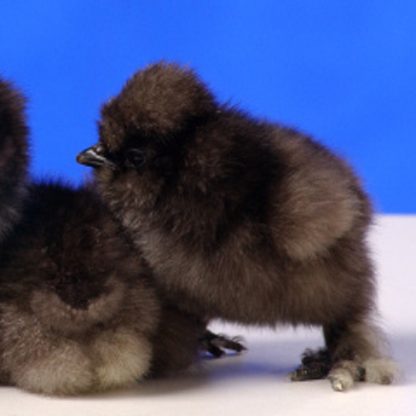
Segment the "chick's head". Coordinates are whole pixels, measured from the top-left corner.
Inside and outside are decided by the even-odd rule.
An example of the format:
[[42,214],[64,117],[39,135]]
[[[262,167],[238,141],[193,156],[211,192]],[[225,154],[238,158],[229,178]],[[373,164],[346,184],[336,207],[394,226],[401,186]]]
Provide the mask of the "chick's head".
[[78,155],[78,162],[97,168],[107,168],[113,170],[126,170],[130,169],[143,170],[146,166],[159,167],[164,164],[164,156],[174,154],[179,145],[197,123],[215,113],[217,106],[215,99],[206,86],[198,78],[192,70],[175,64],[160,62],[149,66],[133,75],[127,82],[119,95],[109,100],[102,108],[99,126],[99,143]]

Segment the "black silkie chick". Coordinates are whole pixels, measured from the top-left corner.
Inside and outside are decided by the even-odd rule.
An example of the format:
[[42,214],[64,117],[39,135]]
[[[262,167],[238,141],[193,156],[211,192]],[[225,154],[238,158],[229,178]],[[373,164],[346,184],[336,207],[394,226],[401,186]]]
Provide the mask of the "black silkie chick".
[[99,192],[130,235],[154,271],[158,285],[169,299],[185,311],[205,318],[219,318],[244,324],[274,326],[278,324],[322,326],[326,345],[323,350],[305,353],[302,364],[291,376],[295,380],[329,377],[333,389],[340,391],[351,388],[356,380],[388,384],[394,380],[395,364],[385,356],[380,343],[382,336],[370,320],[375,307],[375,282],[373,268],[366,242],[366,235],[372,216],[370,202],[355,174],[345,162],[316,141],[290,128],[256,119],[238,109],[219,103],[192,70],[163,62],[152,65],[137,73],[128,81],[120,93],[103,106],[99,129],[99,143],[78,155],[79,162],[93,167]]
[[192,363],[197,354],[198,339],[205,326],[176,309],[161,303],[148,268],[124,238],[112,216],[93,192],[84,188],[76,189],[57,183],[36,183],[31,185],[21,220],[2,247],[0,253],[0,379],[3,384],[10,384],[35,392],[54,395],[68,395],[100,391],[124,386],[146,377],[156,376],[183,369]]
[[131,382],[147,373],[152,355],[151,339],[156,330],[160,313],[159,302],[145,275],[136,273],[140,268],[135,257],[130,256],[129,248],[119,235],[119,230],[93,194],[86,190],[76,190],[57,184],[32,184],[20,221],[1,249],[0,262],[0,378],[2,383],[16,385],[27,390],[48,394],[74,394],[117,387]]
[[28,131],[25,118],[25,100],[22,94],[10,83],[0,78],[0,241],[2,241],[19,218],[26,191],[28,160],[27,139]]

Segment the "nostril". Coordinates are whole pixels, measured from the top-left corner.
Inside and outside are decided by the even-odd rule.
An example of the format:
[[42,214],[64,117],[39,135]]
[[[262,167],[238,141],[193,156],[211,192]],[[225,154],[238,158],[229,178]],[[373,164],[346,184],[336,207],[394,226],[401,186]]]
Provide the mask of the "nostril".
[[96,153],[96,154],[101,155],[103,155],[105,150],[104,151],[104,147],[100,144],[98,144],[93,147]]

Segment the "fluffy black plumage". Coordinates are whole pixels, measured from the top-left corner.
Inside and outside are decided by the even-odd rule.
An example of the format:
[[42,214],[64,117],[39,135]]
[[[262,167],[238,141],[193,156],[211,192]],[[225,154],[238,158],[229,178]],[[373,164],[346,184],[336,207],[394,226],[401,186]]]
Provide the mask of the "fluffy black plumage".
[[49,394],[71,394],[114,387],[133,381],[146,373],[149,367],[151,352],[150,339],[155,331],[159,313],[159,306],[156,296],[144,277],[131,270],[139,270],[136,260],[130,256],[128,247],[118,235],[120,231],[96,199],[88,190],[75,190],[56,184],[32,184],[20,222],[2,247],[0,261],[0,280],[1,376],[2,381],[33,391]]
[[131,248],[110,214],[93,192],[84,188],[76,189],[57,183],[35,183],[30,186],[29,193],[21,219],[0,250],[0,381],[33,391],[49,394],[75,394],[123,386],[148,376],[155,376],[186,368],[196,357],[199,337],[204,327],[201,323],[162,303],[153,285],[150,271]]
[[0,78],[0,240],[5,238],[8,232],[19,217],[22,203],[24,199],[27,179],[28,157],[28,146],[27,137],[28,131],[25,118],[25,98],[12,84]]
[[291,376],[296,380],[329,376],[334,390],[346,390],[357,380],[390,383],[394,376],[394,366],[382,353],[379,333],[370,321],[374,307],[375,282],[372,263],[367,248],[366,235],[372,216],[370,202],[355,174],[345,162],[311,138],[281,125],[256,119],[240,110],[219,103],[193,70],[162,62],[148,67],[132,76],[119,94],[103,106],[99,129],[99,144],[79,154],[78,161],[95,168],[95,178],[101,195],[129,233],[155,272],[157,283],[169,299],[185,311],[207,318],[221,318],[246,324],[274,326],[279,323],[323,326],[326,344],[325,350],[305,354],[302,366]]

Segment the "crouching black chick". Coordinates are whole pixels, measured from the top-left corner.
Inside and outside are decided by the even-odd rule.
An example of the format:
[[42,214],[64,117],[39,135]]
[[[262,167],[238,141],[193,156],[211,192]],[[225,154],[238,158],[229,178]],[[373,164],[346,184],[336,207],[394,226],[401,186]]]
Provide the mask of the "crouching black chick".
[[381,336],[370,320],[375,306],[375,283],[373,269],[366,242],[366,235],[372,216],[370,202],[355,174],[345,162],[322,145],[293,129],[254,118],[238,109],[219,103],[192,70],[163,62],[149,66],[129,79],[120,93],[103,106],[99,129],[99,143],[78,155],[78,162],[94,167],[97,186],[102,196],[130,234],[155,273],[156,282],[169,299],[187,312],[210,318],[220,318],[245,324],[274,326],[280,323],[294,325],[314,325],[323,327],[326,345],[322,351],[305,353],[301,367],[291,375],[294,380],[329,377],[334,390],[346,390],[359,380],[389,384],[395,376],[394,364],[384,356],[380,343]]
[[8,82],[0,78],[0,241],[4,239],[9,231],[18,220],[19,218],[26,191],[28,160],[27,147],[27,135],[28,131],[24,114],[25,106],[25,100],[22,94],[13,86]]
[[1,249],[0,256],[0,382],[12,384],[31,391],[49,394],[68,395],[109,389],[126,385],[148,376],[155,376],[185,368],[196,358],[198,339],[204,328],[202,324],[172,307],[162,304],[153,286],[149,270],[125,240],[118,226],[95,194],[86,188],[74,189],[58,183],[35,183],[30,186],[29,193],[21,219]]

